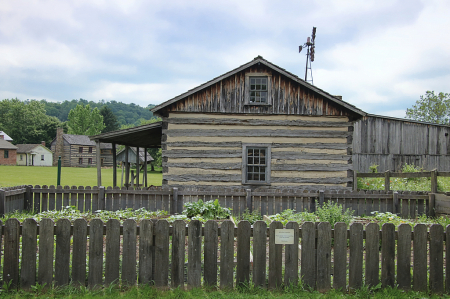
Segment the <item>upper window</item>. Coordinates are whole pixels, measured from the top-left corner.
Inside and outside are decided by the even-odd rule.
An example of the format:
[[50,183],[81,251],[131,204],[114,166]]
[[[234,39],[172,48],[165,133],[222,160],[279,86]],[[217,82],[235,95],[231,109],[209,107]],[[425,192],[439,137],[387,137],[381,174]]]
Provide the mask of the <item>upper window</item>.
[[246,87],[245,98],[245,105],[271,105],[271,75],[264,73],[247,73],[245,80]]
[[83,153],[83,147],[79,147],[79,153]]
[[87,152],[92,153],[93,152],[93,148],[91,147],[89,147],[89,151]]
[[243,146],[243,184],[270,184],[270,170],[271,158],[270,145],[258,144],[249,144]]
[[4,158],[9,158],[9,151],[8,150],[4,150]]

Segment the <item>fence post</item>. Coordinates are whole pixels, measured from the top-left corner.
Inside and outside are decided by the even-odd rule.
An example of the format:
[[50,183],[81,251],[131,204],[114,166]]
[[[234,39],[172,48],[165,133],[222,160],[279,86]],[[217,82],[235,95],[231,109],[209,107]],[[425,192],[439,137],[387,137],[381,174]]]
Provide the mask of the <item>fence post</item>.
[[385,171],[385,192],[389,192],[390,190],[390,170],[386,170],[388,171]]
[[435,215],[435,195],[434,193],[430,193],[429,196],[429,215],[427,216],[434,217]]
[[394,192],[393,195],[393,214],[395,214],[399,213],[399,205],[398,192]]
[[0,190],[0,216],[4,216],[5,212],[5,190],[1,189]]
[[253,200],[252,195],[252,190],[250,189],[246,189],[246,196],[247,208],[250,214],[251,212],[252,214],[252,198]]
[[324,190],[319,190],[319,206],[322,207],[323,207],[324,201]]
[[431,193],[437,193],[437,169],[435,169],[431,171]]
[[98,196],[99,208],[100,210],[104,210],[106,205],[105,204],[105,188],[104,186],[100,186],[98,192]]
[[182,211],[178,211],[178,188],[175,187],[171,190],[173,191],[172,200],[170,207],[170,214],[173,215],[173,214],[181,212]]
[[358,174],[356,170],[353,170],[353,191],[357,191],[358,189]]

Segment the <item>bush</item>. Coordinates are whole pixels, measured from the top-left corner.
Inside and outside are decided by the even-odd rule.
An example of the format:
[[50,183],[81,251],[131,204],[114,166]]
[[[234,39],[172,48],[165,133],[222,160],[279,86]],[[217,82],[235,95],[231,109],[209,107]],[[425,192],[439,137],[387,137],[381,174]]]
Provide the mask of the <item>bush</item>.
[[317,201],[316,203],[317,208],[315,213],[318,218],[320,222],[328,222],[332,225],[330,226],[334,228],[334,224],[338,222],[344,222],[348,226],[353,216],[354,211],[349,209],[343,212],[343,206],[337,203],[329,202],[325,202],[322,207],[318,206]]
[[196,202],[190,202],[185,204],[185,209],[183,212],[183,214],[190,218],[199,216],[204,219],[225,219],[231,217],[231,211],[227,208],[221,207],[219,203],[218,199],[204,202],[200,199]]

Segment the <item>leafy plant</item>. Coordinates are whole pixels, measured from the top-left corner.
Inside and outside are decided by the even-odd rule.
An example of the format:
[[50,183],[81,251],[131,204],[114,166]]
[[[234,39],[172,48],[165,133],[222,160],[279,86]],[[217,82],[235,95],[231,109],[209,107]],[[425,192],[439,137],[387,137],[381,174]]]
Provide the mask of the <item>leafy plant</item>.
[[343,206],[337,203],[329,202],[325,202],[322,207],[321,207],[316,204],[317,208],[315,213],[318,218],[320,222],[329,222],[333,228],[334,224],[338,222],[344,222],[348,227],[353,216],[354,211],[349,209],[348,209],[343,212]]
[[[225,219],[232,215],[230,209],[226,208],[220,206],[218,199],[204,202],[200,199],[196,202],[190,202],[185,204],[185,209],[183,212],[183,214],[190,218],[201,216],[204,219]],[[201,219],[196,218],[199,220]]]
[[240,216],[240,220],[242,220],[250,222],[250,224],[254,224],[256,221],[261,220],[263,219],[262,215],[261,215],[259,210],[254,210],[251,214],[247,208],[244,213]]

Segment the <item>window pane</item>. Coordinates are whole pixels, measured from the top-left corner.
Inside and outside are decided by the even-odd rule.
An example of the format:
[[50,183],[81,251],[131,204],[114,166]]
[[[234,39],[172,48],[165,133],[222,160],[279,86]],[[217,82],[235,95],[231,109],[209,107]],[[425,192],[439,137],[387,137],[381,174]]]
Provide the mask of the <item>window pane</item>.
[[260,181],[265,181],[265,174],[260,174]]
[[248,173],[247,176],[247,180],[249,181],[253,180],[253,174],[252,173]]

